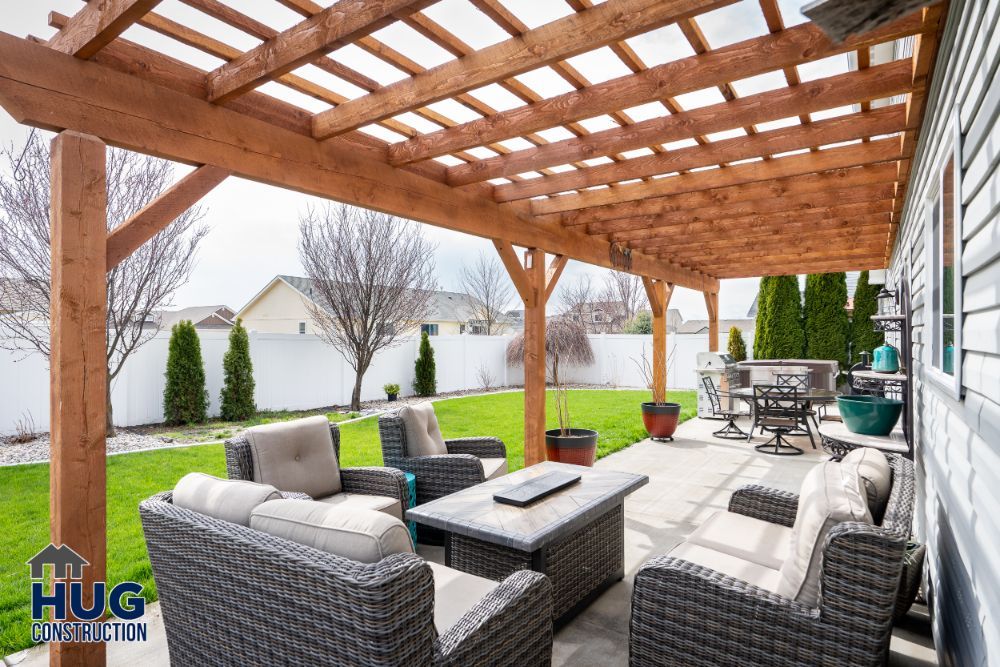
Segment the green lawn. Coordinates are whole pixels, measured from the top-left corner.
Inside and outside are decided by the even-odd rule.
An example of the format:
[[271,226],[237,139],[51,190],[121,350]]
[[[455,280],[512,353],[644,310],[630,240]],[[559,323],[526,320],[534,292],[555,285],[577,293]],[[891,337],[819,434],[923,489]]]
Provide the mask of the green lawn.
[[[128,579],[144,584],[146,599],[156,600],[156,591],[142,536],[137,507],[140,501],[157,492],[171,488],[186,472],[198,471],[225,476],[224,448],[217,444],[113,456],[108,458],[108,586]],[[0,657],[29,646],[29,582],[25,562],[48,542],[48,464],[0,467]],[[505,441],[511,470],[523,468],[523,393],[511,392],[483,396],[449,399],[434,403],[445,436],[494,435]],[[568,393],[575,426],[592,428],[600,431],[599,458],[645,438],[638,403],[649,398],[647,391],[573,390]],[[342,425],[342,466],[382,465],[375,417]],[[696,414],[695,392],[672,392],[668,399],[682,403],[682,421]],[[548,392],[548,426],[555,427],[552,392]]]

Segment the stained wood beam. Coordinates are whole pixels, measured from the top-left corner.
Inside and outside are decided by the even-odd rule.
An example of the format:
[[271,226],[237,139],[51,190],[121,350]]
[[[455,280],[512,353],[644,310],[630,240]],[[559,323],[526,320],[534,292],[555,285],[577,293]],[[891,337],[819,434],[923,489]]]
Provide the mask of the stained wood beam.
[[810,23],[794,27],[777,34],[752,39],[654,67],[640,73],[626,76],[470,122],[394,144],[388,152],[392,164],[404,164],[542,130],[575,120],[579,120],[728,82],[835,55],[859,48],[934,29],[934,25],[918,16],[910,16],[862,36],[853,37],[840,44],[832,43],[820,29]]
[[545,290],[544,297],[546,304],[551,297],[560,278],[569,258],[561,255],[556,255],[553,259],[546,271],[545,284]]
[[535,297],[532,291],[530,282],[524,268],[511,243],[500,239],[493,239],[493,243],[503,264],[507,270],[513,284],[521,299],[525,304],[532,303]]
[[693,211],[713,206],[740,205],[752,206],[756,201],[767,200],[779,202],[793,196],[805,196],[864,186],[895,183],[897,172],[895,164],[887,163],[873,166],[865,166],[736,185],[652,198],[540,216],[544,220],[555,219],[566,225],[580,225],[623,218],[639,218],[683,211]]
[[864,99],[877,99],[911,91],[913,80],[906,62],[898,61],[860,72],[851,72],[810,82],[794,88],[784,88],[606,130],[583,137],[576,137],[448,168],[448,182],[454,186],[519,174],[544,168],[685,139],[695,135],[705,135],[742,126],[775,121],[800,112],[804,114],[852,104]]
[[546,195],[674,172],[681,172],[703,167],[876,136],[896,133],[905,129],[905,112],[900,104],[864,112],[845,115],[805,125],[778,129],[716,141],[708,144],[688,147],[657,154],[633,158],[620,163],[605,164],[494,187],[494,198],[498,201],[509,201]]
[[165,191],[125,222],[114,229],[107,237],[107,271],[111,270],[184,213],[224,180],[231,172],[211,165],[204,165],[186,176]]
[[[797,253],[793,254],[748,256],[735,259],[731,262],[720,264],[709,263],[699,264],[708,270],[717,271],[722,275],[729,276],[739,272],[753,271],[755,266],[762,271],[786,263],[797,269],[794,273],[810,273],[829,272],[825,267],[837,265],[845,268],[839,270],[864,270],[866,263],[881,261],[881,246],[872,246],[865,250],[854,251],[825,256],[822,252]],[[765,275],[763,272],[749,275]]]
[[49,40],[48,45],[52,49],[88,60],[159,4],[161,0],[93,0],[70,18],[66,26]]
[[887,267],[887,262],[880,256],[870,258],[856,258],[844,260],[826,261],[811,260],[803,263],[791,263],[787,261],[770,264],[758,261],[739,266],[722,268],[718,269],[719,278],[728,279],[755,277],[770,275],[800,275],[804,273],[815,273],[845,271],[883,269]]
[[496,82],[674,22],[680,19],[730,4],[735,0],[612,0],[601,5],[551,22],[533,30],[436,67],[420,75],[408,78],[319,114],[314,118],[314,137],[324,139],[394,115]]
[[717,263],[722,264],[743,258],[755,258],[776,255],[804,255],[810,253],[833,255],[871,249],[884,240],[888,232],[888,225],[869,232],[855,235],[842,239],[840,243],[833,243],[825,239],[810,239],[809,237],[760,239],[741,244],[735,244],[725,241],[701,244],[697,246],[665,247],[660,254],[665,257],[682,257],[687,261],[709,264]]
[[673,285],[665,282],[648,278],[644,276],[642,280],[652,313],[652,338],[653,348],[652,371],[652,384],[650,388],[653,394],[654,402],[665,402],[667,382],[667,336],[666,315],[673,290]]
[[709,335],[708,344],[710,352],[717,352],[719,348],[719,296],[718,292],[703,292],[704,299],[708,313],[709,327]]
[[576,194],[533,200],[530,207],[535,214],[545,214],[683,193],[821,172],[836,169],[894,161],[900,158],[899,139],[887,138],[864,144],[858,144],[824,150],[816,153],[800,154],[775,159],[765,162],[752,162],[719,169],[696,172],[640,183],[587,191]]
[[249,91],[265,82],[282,75],[370,32],[374,23],[413,4],[415,0],[341,0],[328,8],[284,31],[233,60],[221,66],[207,75],[210,101],[220,102]]
[[[557,222],[539,222],[515,209],[500,206],[474,194],[459,191],[415,173],[394,168],[338,141],[320,143],[299,134],[87,61],[76,60],[42,46],[0,33],[0,103],[17,121],[49,129],[74,129],[102,136],[108,143],[194,165],[211,164],[240,176],[489,238],[498,238],[611,268],[610,245],[605,241],[563,229]],[[700,289],[717,283],[712,277],[634,253],[632,271]]]

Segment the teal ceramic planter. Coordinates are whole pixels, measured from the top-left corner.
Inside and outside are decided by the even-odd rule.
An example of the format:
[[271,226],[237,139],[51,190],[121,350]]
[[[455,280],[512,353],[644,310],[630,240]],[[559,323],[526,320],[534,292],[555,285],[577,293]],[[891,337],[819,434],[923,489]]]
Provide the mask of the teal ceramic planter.
[[860,434],[882,436],[887,435],[892,431],[899,419],[903,406],[903,401],[895,399],[864,395],[852,395],[837,397],[839,411],[845,426],[849,431]]
[[875,349],[873,353],[872,370],[876,372],[885,373],[897,373],[900,369],[900,363],[898,350],[893,346],[886,344]]

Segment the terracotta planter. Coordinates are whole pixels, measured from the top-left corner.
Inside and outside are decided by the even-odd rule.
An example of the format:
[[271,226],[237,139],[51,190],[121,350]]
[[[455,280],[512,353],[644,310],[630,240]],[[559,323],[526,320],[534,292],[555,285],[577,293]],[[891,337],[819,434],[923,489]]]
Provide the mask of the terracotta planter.
[[552,461],[587,466],[593,466],[595,460],[598,436],[596,431],[585,429],[574,428],[569,430],[569,435],[562,435],[561,429],[546,430],[546,442],[547,460]]
[[663,441],[671,441],[678,424],[681,407],[679,403],[661,403],[643,402],[642,407],[642,416],[645,427],[652,439]]

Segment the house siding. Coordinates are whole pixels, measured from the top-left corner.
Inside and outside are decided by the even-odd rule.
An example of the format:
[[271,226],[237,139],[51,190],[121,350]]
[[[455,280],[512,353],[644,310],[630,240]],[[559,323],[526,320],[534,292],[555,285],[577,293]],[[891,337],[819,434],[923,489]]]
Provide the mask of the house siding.
[[[911,298],[912,370],[915,457],[920,502],[915,522],[917,537],[928,544],[926,581],[930,596],[936,642],[941,664],[967,666],[1000,664],[1000,616],[988,612],[1000,609],[1000,459],[1000,197],[1000,122],[1000,31],[997,27],[1000,4],[994,0],[952,2],[930,88],[924,126],[918,146],[901,226],[890,268],[890,282],[908,279]],[[956,398],[952,389],[939,383],[924,362],[929,343],[924,203],[934,185],[942,149],[955,138],[956,116],[960,130],[961,191],[961,349],[961,398]]]

